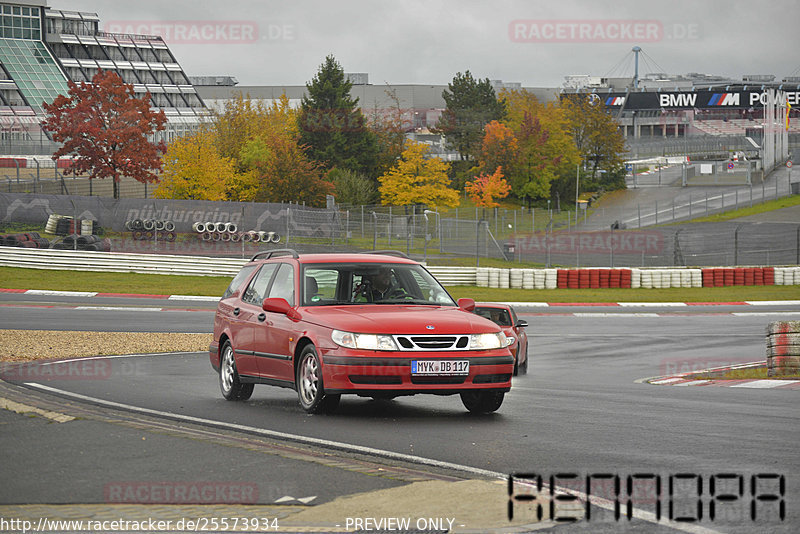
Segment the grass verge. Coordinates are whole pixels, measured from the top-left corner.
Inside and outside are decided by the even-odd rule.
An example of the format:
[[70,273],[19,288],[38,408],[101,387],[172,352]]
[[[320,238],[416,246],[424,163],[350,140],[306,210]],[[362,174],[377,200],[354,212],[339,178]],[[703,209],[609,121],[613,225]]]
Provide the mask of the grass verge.
[[790,196],[768,201],[748,207],[704,217],[697,218],[682,222],[678,224],[709,222],[723,222],[743,217],[755,215],[780,209],[800,205],[800,194]]
[[[578,302],[593,303],[616,302],[730,302],[772,300],[800,300],[800,286],[740,286],[717,288],[621,289],[567,289],[539,290],[486,288],[471,286],[448,286],[448,290],[454,298],[468,297],[480,301],[545,302]],[[195,295],[220,296],[230,283],[231,277],[177,276],[169,275],[47,270],[0,267],[0,288],[11,289],[29,289],[171,295]]]
[[768,376],[768,370],[765,364],[764,366],[744,369],[734,369],[722,372],[710,372],[691,375],[691,378],[699,380],[718,380],[769,379],[800,379],[800,375],[795,373],[783,373],[776,376]]

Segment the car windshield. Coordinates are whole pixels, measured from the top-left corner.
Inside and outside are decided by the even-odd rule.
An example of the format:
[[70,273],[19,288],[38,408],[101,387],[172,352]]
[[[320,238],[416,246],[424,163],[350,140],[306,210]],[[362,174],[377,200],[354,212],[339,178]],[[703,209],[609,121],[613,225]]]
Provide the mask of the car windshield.
[[491,320],[500,326],[512,326],[513,324],[508,310],[500,308],[490,307],[475,307],[474,313]]
[[413,264],[375,263],[328,263],[306,265],[303,269],[303,306],[339,305],[372,303],[384,305],[391,304],[412,304],[446,306],[456,306],[454,300],[432,275],[420,265]]

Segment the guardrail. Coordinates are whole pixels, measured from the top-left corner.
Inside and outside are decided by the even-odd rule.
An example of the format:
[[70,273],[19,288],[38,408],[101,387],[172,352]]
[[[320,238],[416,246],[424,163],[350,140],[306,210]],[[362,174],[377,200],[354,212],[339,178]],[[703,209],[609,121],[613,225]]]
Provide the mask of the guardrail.
[[[739,285],[800,285],[800,267],[703,268],[601,269],[510,269],[436,266],[428,266],[428,270],[445,286],[468,285],[483,287],[535,289],[620,287],[625,288],[720,287]],[[206,276],[234,276],[248,260],[239,258],[124,253],[5,247],[0,247],[0,266],[42,269]]]
[[[234,276],[249,259],[151,254],[143,254],[45,249],[30,249],[11,247],[0,247],[0,266],[43,269],[112,272],[126,272],[148,274],[190,275],[209,276]],[[476,269],[469,267],[449,267],[442,266],[428,268],[444,285],[476,285]]]

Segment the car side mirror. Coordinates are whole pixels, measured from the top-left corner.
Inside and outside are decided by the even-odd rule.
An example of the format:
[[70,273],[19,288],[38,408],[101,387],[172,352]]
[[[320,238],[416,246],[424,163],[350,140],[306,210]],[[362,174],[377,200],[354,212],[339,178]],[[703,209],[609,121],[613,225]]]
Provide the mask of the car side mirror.
[[526,320],[521,319],[519,319],[516,326],[520,328],[528,327],[528,324]]
[[262,304],[262,309],[267,312],[280,313],[285,315],[290,319],[294,321],[299,321],[302,317],[300,313],[294,308],[283,298],[266,298]]
[[464,310],[469,312],[473,312],[475,308],[476,304],[473,298],[460,298],[457,302],[458,307]]

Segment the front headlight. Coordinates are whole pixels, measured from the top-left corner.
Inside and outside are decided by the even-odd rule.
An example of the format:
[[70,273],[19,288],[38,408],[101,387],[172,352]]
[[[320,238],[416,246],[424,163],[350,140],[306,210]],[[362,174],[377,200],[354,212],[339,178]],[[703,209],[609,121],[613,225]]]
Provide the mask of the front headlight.
[[510,346],[514,344],[515,340],[516,339],[512,336],[506,336],[506,346]]
[[388,335],[378,334],[362,334],[339,331],[340,330],[333,330],[331,337],[336,344],[343,347],[367,350],[381,350],[394,351],[398,350],[396,345],[392,337]]
[[507,340],[505,334],[501,332],[496,333],[474,334],[470,335],[470,350],[487,350],[507,347]]

